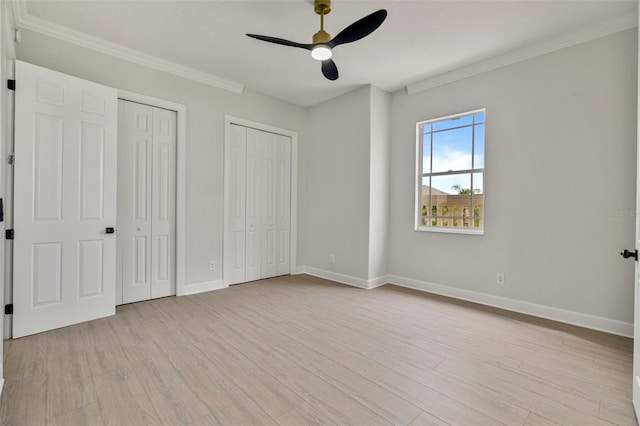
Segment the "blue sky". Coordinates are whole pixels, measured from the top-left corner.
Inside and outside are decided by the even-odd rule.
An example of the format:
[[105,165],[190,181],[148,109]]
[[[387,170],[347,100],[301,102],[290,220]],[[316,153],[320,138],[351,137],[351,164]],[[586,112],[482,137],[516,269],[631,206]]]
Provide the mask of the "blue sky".
[[[431,135],[429,131],[434,130],[433,137],[433,172],[444,172],[452,170],[460,170],[484,167],[484,147],[485,143],[484,132],[484,124],[475,125],[475,158],[472,164],[472,142],[473,138],[472,115],[455,119],[446,120],[429,124],[423,126],[423,131],[428,133],[423,134],[423,173],[430,173],[431,149]],[[432,186],[444,192],[455,193],[450,187],[457,184],[464,188],[470,188],[470,175],[435,176],[432,181]],[[483,189],[481,174],[474,178],[474,188]],[[484,113],[475,114],[476,122],[484,122]],[[447,131],[438,131],[452,128],[454,129]],[[465,125],[469,127],[456,128]]]

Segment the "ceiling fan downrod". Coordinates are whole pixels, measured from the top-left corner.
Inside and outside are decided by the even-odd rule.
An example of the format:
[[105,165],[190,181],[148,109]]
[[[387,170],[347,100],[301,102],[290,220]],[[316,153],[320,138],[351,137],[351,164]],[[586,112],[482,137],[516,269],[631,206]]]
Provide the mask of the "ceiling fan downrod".
[[331,35],[324,30],[324,15],[330,13],[331,9],[331,4],[330,0],[314,0],[314,12],[320,15],[320,30],[313,35],[313,43],[328,43],[331,39]]

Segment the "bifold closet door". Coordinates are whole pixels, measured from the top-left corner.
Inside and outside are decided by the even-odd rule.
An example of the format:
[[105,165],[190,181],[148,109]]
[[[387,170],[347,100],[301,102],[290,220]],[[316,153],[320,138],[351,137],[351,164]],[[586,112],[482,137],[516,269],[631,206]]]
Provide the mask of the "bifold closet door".
[[228,224],[225,247],[225,278],[229,284],[251,281],[289,273],[290,217],[291,139],[285,136],[236,125],[230,125],[226,170],[227,212]]
[[119,100],[118,182],[118,269],[118,303],[127,303],[167,296],[175,294],[175,188],[176,112],[127,101]]

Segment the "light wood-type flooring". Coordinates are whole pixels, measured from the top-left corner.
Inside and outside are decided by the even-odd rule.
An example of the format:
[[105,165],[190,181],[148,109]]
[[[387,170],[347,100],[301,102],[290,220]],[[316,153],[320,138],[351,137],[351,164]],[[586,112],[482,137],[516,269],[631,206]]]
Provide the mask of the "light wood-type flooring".
[[228,289],[184,297],[172,297],[118,307],[116,316],[20,339],[5,341],[5,386],[0,402],[0,425],[126,425],[149,424],[180,425],[305,425],[309,424],[372,425],[636,425],[631,402],[632,340],[387,285],[366,291],[303,275],[283,277],[234,286]]

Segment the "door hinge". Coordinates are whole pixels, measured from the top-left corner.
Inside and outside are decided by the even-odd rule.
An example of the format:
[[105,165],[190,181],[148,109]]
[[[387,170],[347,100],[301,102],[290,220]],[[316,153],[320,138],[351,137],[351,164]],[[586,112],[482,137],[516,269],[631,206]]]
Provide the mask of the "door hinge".
[[11,165],[15,165],[15,154],[10,154],[8,157],[8,164]]
[[0,198],[0,222],[3,222],[4,220],[4,205],[3,200],[4,199]]
[[5,315],[12,315],[13,313],[13,305],[12,303],[4,306],[4,311]]
[[7,82],[7,86],[9,90],[15,91],[16,89],[16,80],[14,79],[8,79]]
[[5,232],[5,238],[8,240],[13,240],[14,238],[14,230],[12,229],[6,229]]

